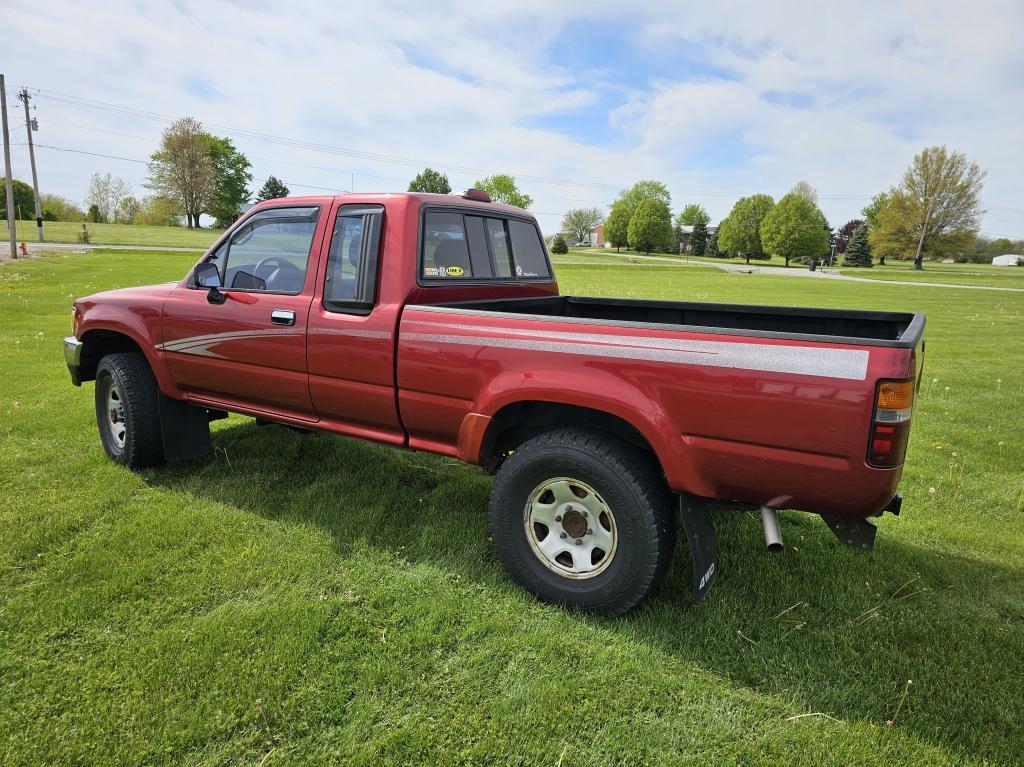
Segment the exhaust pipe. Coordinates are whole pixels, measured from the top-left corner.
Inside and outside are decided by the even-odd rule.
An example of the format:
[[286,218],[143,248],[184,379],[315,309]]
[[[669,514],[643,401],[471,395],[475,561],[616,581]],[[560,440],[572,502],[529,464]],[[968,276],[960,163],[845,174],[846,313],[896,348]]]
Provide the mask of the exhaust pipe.
[[765,541],[768,551],[772,553],[779,553],[783,551],[783,544],[778,519],[777,512],[774,508],[767,506],[761,506],[760,510],[761,514]]

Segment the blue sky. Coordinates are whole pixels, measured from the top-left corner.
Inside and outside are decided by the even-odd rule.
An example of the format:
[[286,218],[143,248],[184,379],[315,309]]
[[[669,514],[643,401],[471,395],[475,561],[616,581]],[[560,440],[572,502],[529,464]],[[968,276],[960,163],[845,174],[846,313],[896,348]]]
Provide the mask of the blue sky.
[[[401,189],[425,163],[446,172],[457,189],[490,172],[512,172],[536,201],[533,208],[545,230],[554,231],[567,207],[610,204],[618,190],[641,178],[658,178],[673,191],[673,208],[700,201],[718,220],[740,195],[764,192],[779,197],[801,179],[817,188],[823,210],[835,226],[856,215],[872,195],[896,183],[915,152],[930,144],[948,144],[988,169],[982,230],[988,235],[1024,237],[1024,77],[1024,7],[1018,2],[872,2],[831,6],[813,2],[648,3],[628,13],[613,2],[555,3],[538,0],[339,5],[327,13],[319,3],[111,2],[86,10],[79,3],[7,1],[0,10],[0,23],[11,32],[4,63],[9,86],[36,88],[41,188],[82,201],[92,172],[119,174],[145,195],[145,162],[170,118],[191,114],[219,135],[228,135],[253,161],[256,178],[277,175],[297,193]],[[19,178],[27,174],[27,152],[16,145],[14,163]]]

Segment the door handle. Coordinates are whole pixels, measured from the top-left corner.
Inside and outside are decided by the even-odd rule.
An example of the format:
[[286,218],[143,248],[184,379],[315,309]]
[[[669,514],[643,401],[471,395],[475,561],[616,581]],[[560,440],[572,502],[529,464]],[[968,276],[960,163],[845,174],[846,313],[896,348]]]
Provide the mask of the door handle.
[[290,310],[273,310],[271,314],[271,324],[291,326],[295,324],[295,312]]

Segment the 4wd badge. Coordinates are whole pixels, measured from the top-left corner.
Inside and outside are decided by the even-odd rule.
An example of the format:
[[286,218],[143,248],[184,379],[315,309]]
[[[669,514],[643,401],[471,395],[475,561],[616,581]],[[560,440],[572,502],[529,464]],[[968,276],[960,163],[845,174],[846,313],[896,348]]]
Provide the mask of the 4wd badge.
[[464,273],[464,268],[457,266],[450,266],[445,269],[446,274],[451,277],[461,277]]

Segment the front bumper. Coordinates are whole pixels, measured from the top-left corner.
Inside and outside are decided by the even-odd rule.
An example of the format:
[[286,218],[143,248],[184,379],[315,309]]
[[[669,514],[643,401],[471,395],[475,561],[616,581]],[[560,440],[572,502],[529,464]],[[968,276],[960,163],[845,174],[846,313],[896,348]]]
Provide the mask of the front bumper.
[[64,356],[71,378],[73,385],[80,386],[82,382],[80,371],[80,362],[83,343],[73,336],[64,338]]

